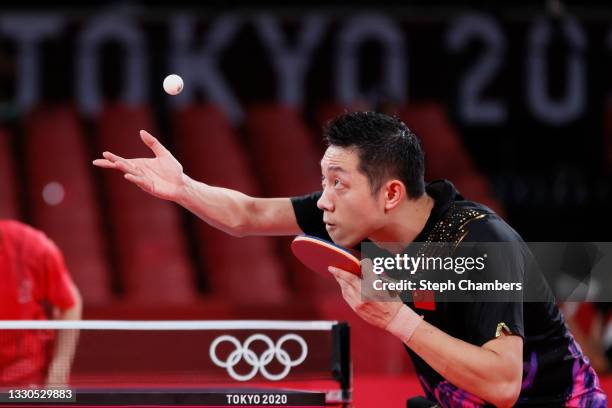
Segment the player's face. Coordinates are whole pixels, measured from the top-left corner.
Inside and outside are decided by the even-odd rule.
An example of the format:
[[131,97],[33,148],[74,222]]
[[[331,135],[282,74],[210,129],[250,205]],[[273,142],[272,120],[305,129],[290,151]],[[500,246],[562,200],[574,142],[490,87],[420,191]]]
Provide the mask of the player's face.
[[372,195],[368,178],[358,170],[359,160],[357,150],[331,146],[326,151],[321,162],[323,193],[317,204],[324,212],[323,218],[327,231],[334,242],[339,245],[349,247],[356,245],[375,231],[382,227],[382,220],[384,213],[384,202],[380,199],[379,194]]

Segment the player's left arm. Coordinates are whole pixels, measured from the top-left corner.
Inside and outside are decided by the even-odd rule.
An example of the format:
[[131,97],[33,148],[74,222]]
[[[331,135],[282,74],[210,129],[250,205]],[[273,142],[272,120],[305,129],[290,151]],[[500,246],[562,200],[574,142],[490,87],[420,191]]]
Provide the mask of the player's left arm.
[[[79,331],[75,329],[64,329],[58,331],[56,342],[46,381],[47,386],[64,386],[68,384],[72,364],[78,341]],[[70,282],[69,289],[73,299],[73,305],[65,309],[54,307],[54,319],[67,321],[72,320],[80,320],[82,315],[82,300],[79,292],[74,284]]]
[[[523,361],[523,340],[520,336],[503,333],[498,337],[489,341],[480,347],[451,336],[423,320],[417,327],[412,336],[405,344],[409,347],[447,380],[456,386],[500,407],[513,406],[518,398],[521,388]],[[397,313],[407,313],[408,306],[403,305]]]
[[[41,284],[46,290],[45,300],[53,307],[51,316],[52,320],[80,320],[82,312],[82,300],[78,289],[71,277],[65,263],[63,254],[53,241],[42,234],[38,237],[39,247],[39,261]],[[69,379],[72,363],[77,345],[79,332],[75,329],[61,329],[56,331],[56,339],[46,378],[46,386],[65,386],[69,383]]]
[[334,268],[329,269],[340,285],[344,299],[359,316],[374,326],[385,329],[400,339],[444,378],[454,385],[499,407],[513,406],[519,396],[522,378],[522,368],[523,340],[519,336],[503,334],[479,347],[449,335],[423,320],[410,308],[397,300],[383,299],[370,299],[362,296],[362,280],[351,273]]

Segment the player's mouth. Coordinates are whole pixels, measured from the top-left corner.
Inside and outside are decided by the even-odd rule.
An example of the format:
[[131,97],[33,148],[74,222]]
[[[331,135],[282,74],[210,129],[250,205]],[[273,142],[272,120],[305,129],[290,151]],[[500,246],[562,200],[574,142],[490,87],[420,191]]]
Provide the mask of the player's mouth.
[[325,223],[325,227],[327,231],[330,231],[336,228],[336,225],[334,224],[329,223]]

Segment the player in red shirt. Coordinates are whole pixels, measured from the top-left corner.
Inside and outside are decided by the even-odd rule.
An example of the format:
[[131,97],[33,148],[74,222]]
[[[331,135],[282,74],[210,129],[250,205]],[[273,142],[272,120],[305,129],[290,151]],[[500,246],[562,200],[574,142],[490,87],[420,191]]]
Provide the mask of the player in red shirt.
[[[79,320],[81,316],[81,299],[77,289],[69,275],[61,253],[57,246],[41,232],[19,222],[8,220],[0,220],[0,320],[43,320],[47,319],[68,320]],[[67,384],[72,360],[76,346],[78,334],[76,330],[59,330],[57,336],[53,330],[3,330],[0,334],[0,386],[31,385],[58,385]]]

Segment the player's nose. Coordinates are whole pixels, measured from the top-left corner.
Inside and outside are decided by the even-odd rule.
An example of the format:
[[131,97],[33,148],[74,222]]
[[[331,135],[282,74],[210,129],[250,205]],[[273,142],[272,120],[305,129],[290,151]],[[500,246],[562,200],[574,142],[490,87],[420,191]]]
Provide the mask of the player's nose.
[[326,192],[326,188],[317,202],[317,207],[322,210],[325,211],[333,211],[333,204],[328,195]]

